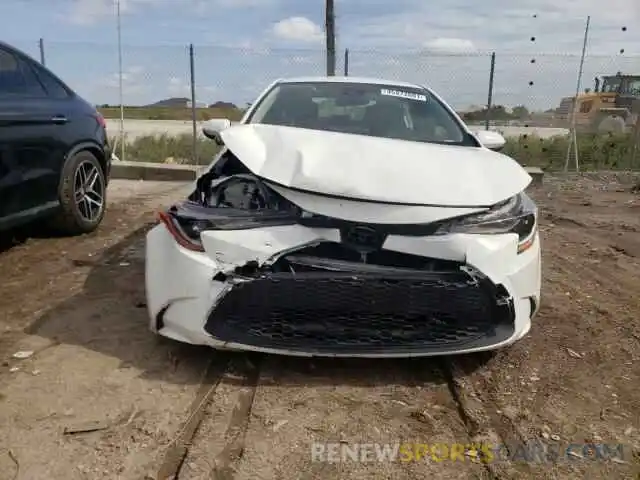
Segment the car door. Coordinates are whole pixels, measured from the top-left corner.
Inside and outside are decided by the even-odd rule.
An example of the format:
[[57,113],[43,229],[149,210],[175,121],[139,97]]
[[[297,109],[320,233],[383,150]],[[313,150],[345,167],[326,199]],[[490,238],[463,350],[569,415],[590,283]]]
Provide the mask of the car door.
[[66,142],[68,124],[65,100],[50,96],[35,71],[31,60],[15,52],[0,46],[0,227],[21,223],[57,206],[57,192],[60,173],[67,147]]

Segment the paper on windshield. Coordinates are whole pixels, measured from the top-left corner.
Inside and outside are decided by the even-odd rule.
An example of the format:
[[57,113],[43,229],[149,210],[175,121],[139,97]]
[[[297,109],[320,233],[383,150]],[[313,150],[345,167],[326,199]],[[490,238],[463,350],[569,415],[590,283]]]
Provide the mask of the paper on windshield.
[[426,95],[418,94],[414,92],[410,92],[398,90],[388,89],[381,89],[381,95],[390,96],[415,100],[424,102],[428,101]]

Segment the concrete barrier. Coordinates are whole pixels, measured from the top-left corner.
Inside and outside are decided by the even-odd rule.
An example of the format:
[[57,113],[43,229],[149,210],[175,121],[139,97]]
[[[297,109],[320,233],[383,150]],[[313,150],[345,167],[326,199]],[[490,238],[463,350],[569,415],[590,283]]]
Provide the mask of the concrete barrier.
[[203,167],[191,165],[154,163],[121,161],[112,162],[110,178],[115,179],[138,180],[163,181],[194,181]]
[[541,168],[537,167],[524,167],[528,174],[532,177],[532,181],[531,186],[539,186],[543,184],[544,171]]
[[[115,179],[138,180],[163,181],[195,181],[199,175],[207,166],[200,166],[180,164],[171,164],[153,163],[121,161],[119,160],[112,163],[110,178]],[[531,185],[542,185],[544,173],[542,169],[537,167],[525,167],[525,169],[531,176],[533,180]]]
[[[191,121],[165,120],[149,120],[125,119],[124,126],[124,133],[127,141],[130,142],[142,136],[166,134],[170,136],[187,135],[191,135],[193,127]],[[491,129],[499,132],[507,138],[516,138],[522,135],[535,135],[545,139],[557,136],[565,136],[569,133],[568,129],[560,128],[529,126],[492,126]],[[106,119],[107,131],[110,137],[119,136],[120,128],[119,120],[111,119]],[[484,130],[484,124],[468,124],[472,130]],[[204,138],[202,134],[202,122],[198,122],[196,130],[198,136]]]

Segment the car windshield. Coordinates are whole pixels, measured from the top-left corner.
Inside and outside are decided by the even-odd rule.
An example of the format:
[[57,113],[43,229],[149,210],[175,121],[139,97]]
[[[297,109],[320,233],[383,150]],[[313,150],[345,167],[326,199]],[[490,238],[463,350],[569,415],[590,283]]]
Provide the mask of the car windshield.
[[264,96],[247,122],[372,136],[412,141],[453,145],[479,146],[438,99],[427,90],[420,88],[378,84],[334,82],[279,83]]

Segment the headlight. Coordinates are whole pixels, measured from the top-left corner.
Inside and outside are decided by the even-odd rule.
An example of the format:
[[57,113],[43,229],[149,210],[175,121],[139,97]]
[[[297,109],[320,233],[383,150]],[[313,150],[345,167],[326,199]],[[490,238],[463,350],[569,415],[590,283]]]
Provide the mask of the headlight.
[[533,244],[537,227],[537,208],[535,203],[524,192],[496,205],[487,211],[458,218],[444,223],[436,230],[435,234],[439,235],[455,233],[480,234],[492,234],[517,233],[519,240],[518,254],[524,251]]
[[159,212],[158,216],[178,243],[185,248],[195,251],[204,251],[200,237],[203,232],[209,230],[238,230],[265,227],[292,225],[296,224],[300,215],[298,208],[268,188],[253,175],[239,174],[217,180],[202,203],[202,195],[197,193],[188,201],[175,204],[167,210]]

